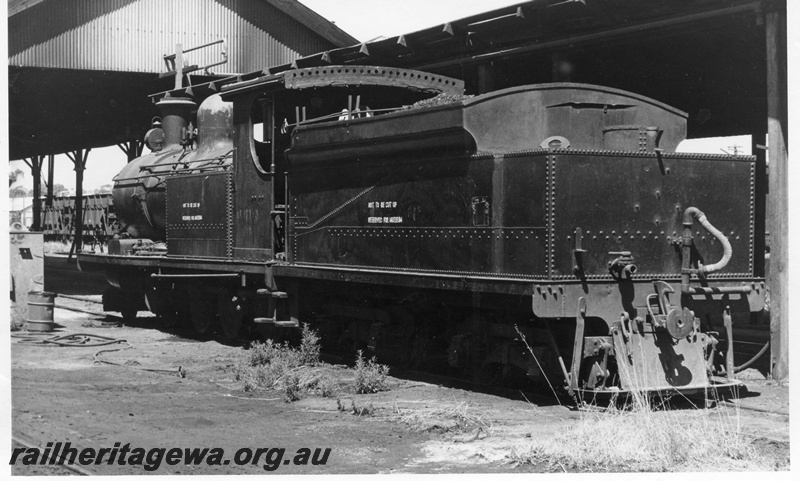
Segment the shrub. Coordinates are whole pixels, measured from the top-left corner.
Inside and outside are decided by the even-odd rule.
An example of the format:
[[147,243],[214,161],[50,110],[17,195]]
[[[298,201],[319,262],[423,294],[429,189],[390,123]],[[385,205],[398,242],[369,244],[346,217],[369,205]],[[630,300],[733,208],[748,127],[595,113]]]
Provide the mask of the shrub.
[[338,386],[335,380],[329,375],[323,375],[316,379],[315,380],[313,386],[312,386],[316,393],[323,397],[328,398],[334,396],[337,392],[337,388]]
[[356,374],[354,382],[355,386],[355,392],[361,394],[374,393],[388,389],[387,378],[389,370],[388,366],[377,363],[374,357],[368,360],[363,357],[362,351],[358,350],[355,368]]
[[307,324],[303,324],[301,341],[299,355],[300,353],[300,361],[302,365],[312,365],[319,362],[321,349],[320,339],[316,332],[312,330]]
[[290,374],[284,378],[283,387],[284,397],[284,401],[288,403],[289,402],[297,401],[301,398],[302,390],[300,383],[300,378],[294,374]]
[[290,393],[286,399],[298,397],[293,394],[302,385],[308,386],[314,378],[310,378],[308,383],[303,383],[296,371],[300,368],[318,363],[320,350],[319,338],[313,330],[304,325],[301,343],[299,348],[295,348],[286,343],[280,344],[270,340],[263,342],[253,342],[244,359],[235,368],[235,379],[243,382],[244,391],[253,391],[258,389],[273,388],[282,389]]

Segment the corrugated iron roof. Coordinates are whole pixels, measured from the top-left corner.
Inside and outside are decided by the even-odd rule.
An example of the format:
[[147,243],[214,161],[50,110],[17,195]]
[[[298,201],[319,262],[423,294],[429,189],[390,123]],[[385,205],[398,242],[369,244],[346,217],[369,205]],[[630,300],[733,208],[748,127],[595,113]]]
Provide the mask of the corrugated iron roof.
[[681,24],[689,24],[738,15],[757,15],[764,12],[764,0],[686,0],[679,2],[666,2],[662,0],[532,0],[452,21],[444,24],[405,34],[316,53],[282,65],[272,65],[269,70],[274,73],[292,68],[339,64],[385,65],[426,70],[484,62],[498,58],[524,54],[525,50],[567,48],[616,36],[650,35],[654,31]]
[[[14,1],[9,5],[9,64],[15,66],[160,73],[166,70],[162,56],[174,52],[176,42],[188,48],[222,39],[227,42],[228,64],[219,69],[226,72],[245,72],[261,68],[265,64],[289,63],[295,58],[322,50],[350,45],[358,41],[296,0],[107,0],[28,0]],[[222,60],[222,45],[187,54],[187,62],[203,66]]]

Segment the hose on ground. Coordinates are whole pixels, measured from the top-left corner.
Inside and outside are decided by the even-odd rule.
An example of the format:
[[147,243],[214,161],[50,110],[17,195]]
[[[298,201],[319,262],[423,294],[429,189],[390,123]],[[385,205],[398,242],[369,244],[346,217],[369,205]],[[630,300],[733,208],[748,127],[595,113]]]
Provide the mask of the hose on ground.
[[186,371],[180,366],[176,369],[178,370],[172,369],[148,368],[132,366],[132,365],[105,360],[99,358],[100,354],[125,350],[134,348],[130,344],[126,347],[122,347],[114,349],[108,349],[99,351],[94,354],[93,358],[94,364],[105,364],[151,372],[172,375],[177,375],[182,378],[186,378]]
[[177,375],[182,378],[186,378],[186,372],[180,365],[177,369],[169,369],[147,368],[132,366],[127,364],[114,362],[100,359],[99,355],[105,353],[131,349],[134,347],[125,339],[117,339],[93,334],[79,333],[51,337],[44,339],[33,334],[21,335],[16,335],[12,334],[12,338],[19,339],[21,343],[32,344],[42,346],[77,347],[97,347],[124,343],[128,346],[111,349],[107,349],[96,352],[93,356],[93,360],[95,364],[106,364],[164,374]]
[[767,341],[758,353],[752,358],[750,360],[739,366],[734,366],[734,373],[738,373],[747,368],[757,361],[767,350],[770,345],[770,341]]
[[66,347],[95,347],[128,342],[124,339],[117,339],[109,337],[92,334],[82,333],[78,333],[58,336],[54,336],[49,338],[41,338],[30,333],[23,335],[12,335],[11,338],[20,339],[20,342],[42,345]]

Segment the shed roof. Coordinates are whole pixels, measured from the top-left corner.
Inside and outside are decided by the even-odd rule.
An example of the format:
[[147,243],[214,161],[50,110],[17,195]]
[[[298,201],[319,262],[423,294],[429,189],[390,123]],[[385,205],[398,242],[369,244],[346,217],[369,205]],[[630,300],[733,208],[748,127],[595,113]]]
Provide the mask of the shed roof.
[[[317,31],[320,35],[331,43],[343,46],[350,45],[358,42],[357,40],[331,22],[296,0],[262,0],[285,13],[303,24]],[[48,0],[8,0],[7,16],[11,17]]]
[[213,64],[227,58],[227,63],[214,69],[225,72],[245,72],[262,68],[264,63],[274,64],[290,62],[298,57],[326,49],[348,46],[358,41],[296,0],[110,0],[99,2],[92,0],[28,0],[11,6],[15,13],[9,12],[9,64],[13,66],[158,73],[166,71],[163,55],[174,53],[178,42],[186,49],[222,40],[226,43],[184,54],[187,61],[201,66]]
[[[525,84],[568,81],[596,84],[625,90],[648,96],[689,112],[689,137],[704,137],[764,132],[766,123],[766,38],[764,15],[771,9],[786,9],[782,0],[686,0],[667,2],[659,0],[531,0],[414,32],[350,46],[322,51],[281,64],[269,66],[248,75],[273,74],[296,68],[322,67],[328,65],[377,65],[422,70],[465,80],[468,93],[477,93]],[[569,75],[558,75],[559,63],[570,64],[575,70]]]
[[8,0],[9,43],[9,113],[11,158],[15,159],[112,145],[141,139],[157,112],[147,101],[147,94],[167,88],[174,83],[174,77],[158,79],[167,69],[164,56],[174,52],[178,42],[185,49],[225,39],[224,57],[221,44],[186,54],[188,64],[203,66],[228,58],[227,64],[214,68],[215,72],[237,73],[261,69],[264,65],[286,63],[300,56],[356,43],[355,39],[296,0],[25,0]]

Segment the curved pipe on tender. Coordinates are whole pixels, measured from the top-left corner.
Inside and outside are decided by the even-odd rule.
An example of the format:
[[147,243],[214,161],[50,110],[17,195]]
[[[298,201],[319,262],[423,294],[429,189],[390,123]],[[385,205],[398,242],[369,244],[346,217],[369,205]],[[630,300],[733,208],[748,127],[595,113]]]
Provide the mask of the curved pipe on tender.
[[[747,286],[737,287],[705,288],[694,288],[690,287],[691,274],[696,274],[700,276],[719,271],[725,267],[732,257],[732,248],[727,238],[708,221],[704,213],[695,207],[690,207],[685,210],[683,217],[684,232],[683,237],[683,257],[681,289],[682,293],[687,294],[736,293],[749,293],[751,289]],[[723,257],[716,263],[709,265],[701,266],[697,269],[692,269],[690,264],[691,248],[693,242],[692,233],[693,217],[697,219],[700,224],[723,245]]]
[[703,275],[719,271],[725,267],[732,257],[732,248],[727,238],[708,221],[704,213],[695,207],[688,207],[684,213],[683,220],[684,228],[689,230],[690,235],[692,223],[692,216],[694,216],[702,226],[722,244],[724,250],[723,257],[717,263],[701,266],[697,270],[698,274]]

